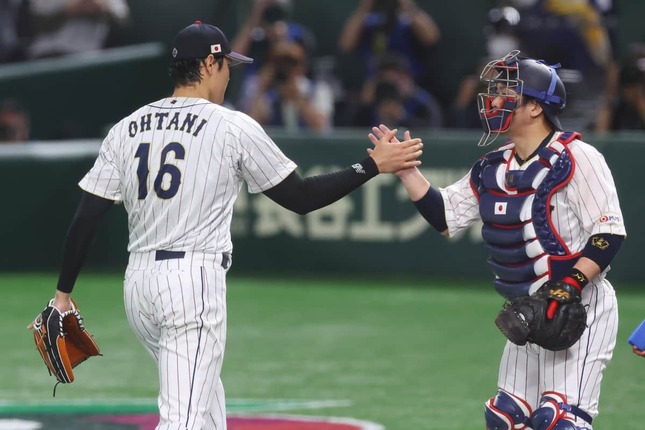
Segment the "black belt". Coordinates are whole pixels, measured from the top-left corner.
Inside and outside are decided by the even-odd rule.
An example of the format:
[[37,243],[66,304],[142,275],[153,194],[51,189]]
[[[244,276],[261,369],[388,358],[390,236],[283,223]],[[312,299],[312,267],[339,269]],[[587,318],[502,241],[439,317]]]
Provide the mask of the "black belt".
[[[182,251],[177,251],[159,250],[155,252],[155,261],[160,261],[174,259],[181,259],[185,257],[186,252]],[[222,261],[221,263],[222,267],[226,269],[228,267],[230,259],[230,255],[227,253],[222,253]]]
[[155,252],[155,260],[158,261],[173,259],[180,259],[184,258],[186,252],[182,251],[173,251],[163,250],[159,250]]

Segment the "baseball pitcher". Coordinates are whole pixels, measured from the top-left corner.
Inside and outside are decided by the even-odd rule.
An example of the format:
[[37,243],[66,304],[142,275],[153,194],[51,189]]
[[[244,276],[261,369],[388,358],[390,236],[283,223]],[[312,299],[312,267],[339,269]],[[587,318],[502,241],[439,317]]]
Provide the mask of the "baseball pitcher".
[[51,304],[62,316],[73,307],[70,296],[98,221],[115,202],[122,203],[127,211],[130,255],[124,282],[124,302],[130,325],[159,367],[159,430],[226,430],[225,394],[220,377],[227,337],[226,275],[231,266],[233,248],[230,231],[234,201],[244,182],[250,193],[262,193],[289,210],[304,214],[335,202],[378,174],[417,166],[422,144],[421,139],[409,139],[402,144],[390,142],[396,132],[386,133],[370,156],[340,171],[303,179],[296,171],[296,164],[288,159],[256,122],[246,115],[221,106],[229,80],[229,68],[253,60],[231,50],[227,37],[216,27],[198,21],[180,31],[173,42],[170,68],[175,86],[172,96],[145,105],[121,120],[107,134],[94,165],[79,184],[84,192],[67,237],[56,295]]

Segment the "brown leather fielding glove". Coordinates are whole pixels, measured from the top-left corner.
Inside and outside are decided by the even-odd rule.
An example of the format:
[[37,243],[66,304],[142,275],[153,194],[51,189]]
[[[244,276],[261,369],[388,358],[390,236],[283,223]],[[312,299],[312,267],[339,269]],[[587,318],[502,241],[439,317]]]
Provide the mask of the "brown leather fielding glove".
[[84,326],[83,319],[78,310],[74,301],[72,301],[72,309],[64,312],[53,306],[53,298],[47,306],[36,318],[33,324],[33,331],[36,347],[49,371],[61,383],[70,383],[74,381],[73,368],[90,357],[100,355],[99,347]]

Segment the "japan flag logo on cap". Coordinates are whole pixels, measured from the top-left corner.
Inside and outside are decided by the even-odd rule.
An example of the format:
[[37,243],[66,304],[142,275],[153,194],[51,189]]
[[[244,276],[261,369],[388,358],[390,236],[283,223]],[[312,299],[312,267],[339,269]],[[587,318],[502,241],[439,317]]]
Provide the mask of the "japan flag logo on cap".
[[507,211],[507,202],[497,202],[495,203],[494,214],[497,215],[506,215]]
[[213,54],[222,52],[221,44],[213,44],[215,45],[211,45],[211,53],[213,53]]

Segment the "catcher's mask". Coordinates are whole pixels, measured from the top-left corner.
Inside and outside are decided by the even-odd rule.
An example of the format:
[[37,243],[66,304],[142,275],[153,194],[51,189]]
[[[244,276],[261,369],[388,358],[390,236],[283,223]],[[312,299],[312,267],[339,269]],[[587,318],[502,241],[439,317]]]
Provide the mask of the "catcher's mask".
[[504,57],[490,62],[485,66],[480,76],[480,81],[487,85],[487,92],[478,94],[479,112],[484,132],[477,146],[486,146],[493,142],[500,134],[506,132],[510,127],[514,111],[518,108],[519,97],[527,96],[537,101],[543,109],[545,115],[556,130],[563,130],[558,117],[566,105],[566,91],[564,85],[555,70],[561,65],[548,65],[543,61],[519,56],[520,52],[516,50],[511,52]]

